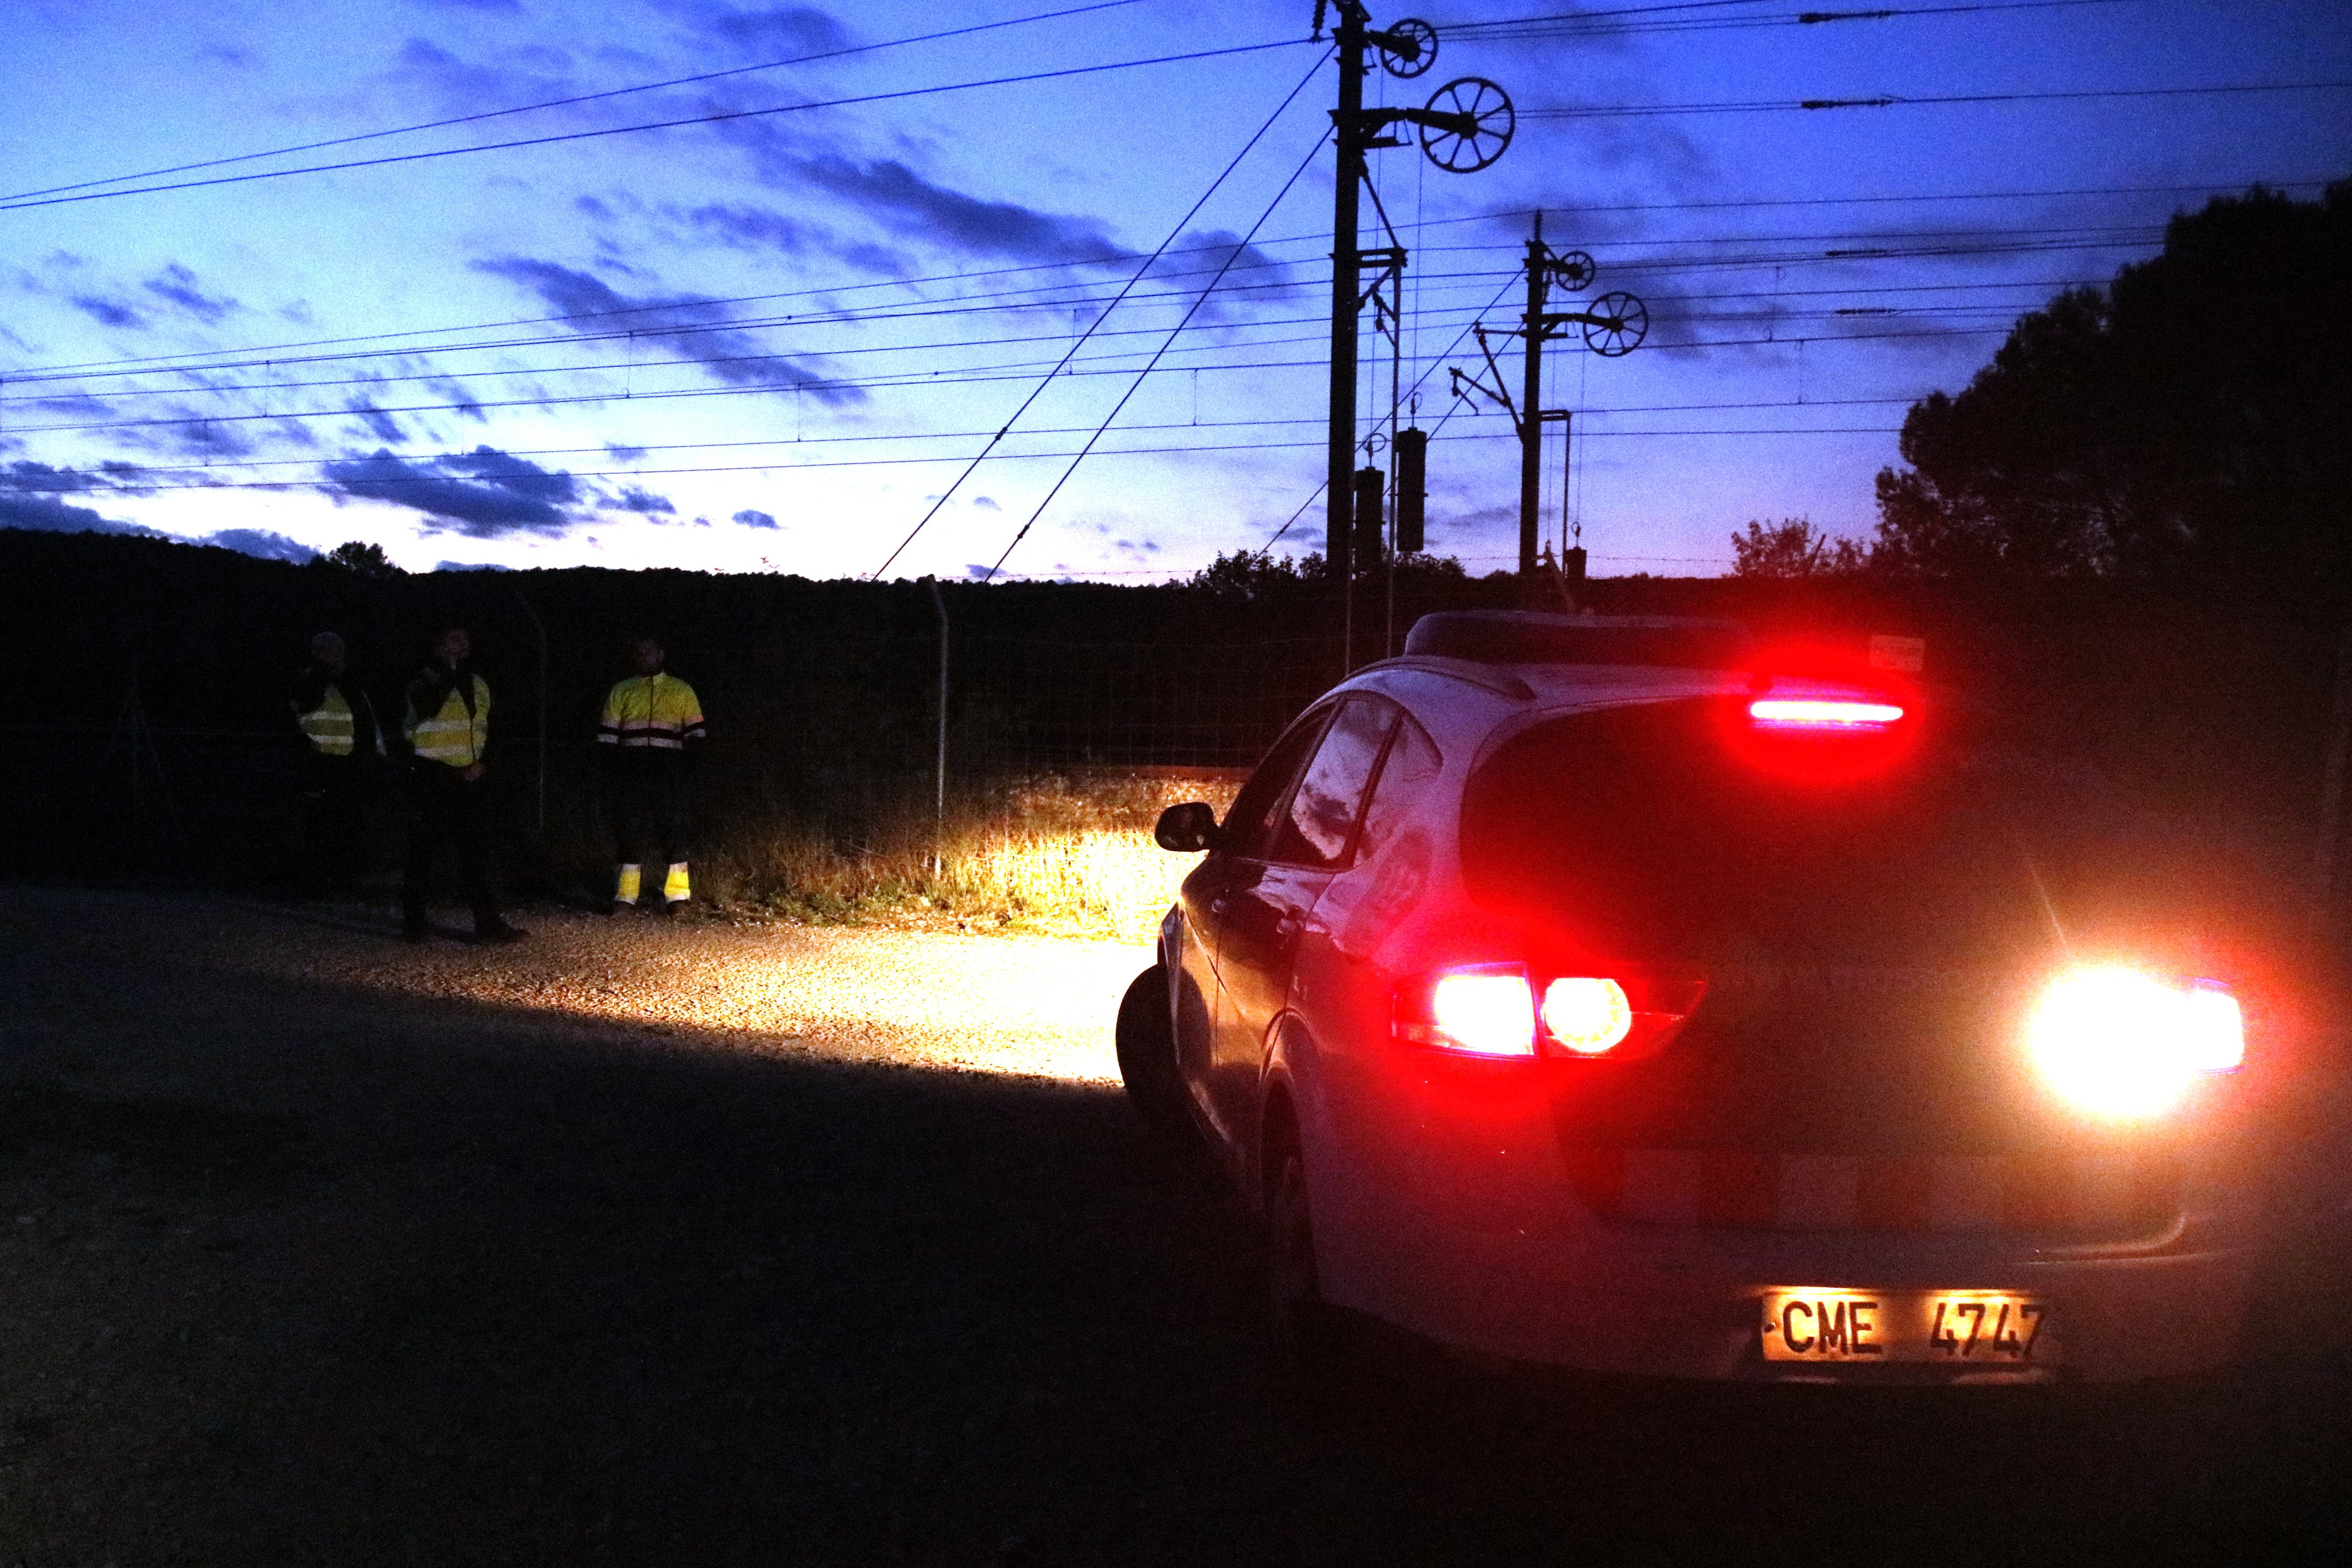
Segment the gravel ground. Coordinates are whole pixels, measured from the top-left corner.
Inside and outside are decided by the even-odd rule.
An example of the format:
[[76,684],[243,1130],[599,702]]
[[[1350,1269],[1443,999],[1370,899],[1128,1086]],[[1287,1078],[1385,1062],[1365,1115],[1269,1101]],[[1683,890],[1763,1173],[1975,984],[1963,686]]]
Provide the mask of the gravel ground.
[[1252,1231],[1197,1173],[1149,1149],[1114,1088],[1107,1021],[1142,954],[1114,944],[533,916],[519,947],[402,946],[383,914],[152,894],[0,892],[0,1564],[952,1563],[2025,1560],[2273,1560],[2331,1536],[2352,1472],[2352,1363],[2321,1325],[2352,1312],[2332,1258],[2305,1247],[2274,1281],[2251,1369],[2219,1384],[2092,1400],[1855,1398],[1518,1380],[1407,1357],[1311,1415],[1281,1399],[1260,1352]]

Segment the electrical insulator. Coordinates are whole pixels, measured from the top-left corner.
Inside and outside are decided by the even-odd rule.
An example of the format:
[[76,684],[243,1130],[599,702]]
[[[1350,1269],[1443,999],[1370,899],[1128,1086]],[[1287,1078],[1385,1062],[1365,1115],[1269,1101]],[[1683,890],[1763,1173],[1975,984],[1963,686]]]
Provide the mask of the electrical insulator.
[[1394,445],[1397,479],[1395,548],[1400,554],[1418,553],[1425,548],[1423,503],[1425,496],[1425,465],[1427,433],[1416,427],[1397,431]]
[[1355,472],[1353,510],[1355,524],[1354,557],[1358,568],[1377,565],[1385,553],[1383,535],[1385,474],[1380,468],[1369,466]]

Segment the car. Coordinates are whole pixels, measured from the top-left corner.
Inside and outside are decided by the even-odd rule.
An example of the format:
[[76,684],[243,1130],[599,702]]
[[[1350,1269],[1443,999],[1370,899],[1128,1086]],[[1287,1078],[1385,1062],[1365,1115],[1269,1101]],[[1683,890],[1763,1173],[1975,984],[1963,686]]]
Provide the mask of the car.
[[1202,1148],[1266,1225],[1276,1334],[1288,1354],[1361,1319],[1487,1360],[1650,1377],[1856,1383],[2117,1382],[2209,1372],[2233,1356],[2261,1234],[2252,1127],[2273,1005],[2260,957],[2230,946],[2180,861],[2088,774],[2013,742],[1999,715],[1895,672],[1770,648],[1729,622],[1465,610],[1423,616],[1400,657],[1357,669],[1278,738],[1221,820],[1201,802],[1169,808],[1157,829],[1164,848],[1201,854],[1120,1010],[1116,1038],[1128,1093],[1149,1123]]

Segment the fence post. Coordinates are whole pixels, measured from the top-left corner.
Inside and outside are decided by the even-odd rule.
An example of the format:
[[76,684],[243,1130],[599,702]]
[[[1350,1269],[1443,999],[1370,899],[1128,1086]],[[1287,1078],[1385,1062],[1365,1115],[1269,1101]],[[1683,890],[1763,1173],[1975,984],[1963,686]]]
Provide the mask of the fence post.
[[938,728],[935,774],[935,820],[933,877],[941,875],[944,829],[944,803],[947,758],[950,653],[950,621],[937,578],[925,578],[940,623],[940,657],[938,684]]

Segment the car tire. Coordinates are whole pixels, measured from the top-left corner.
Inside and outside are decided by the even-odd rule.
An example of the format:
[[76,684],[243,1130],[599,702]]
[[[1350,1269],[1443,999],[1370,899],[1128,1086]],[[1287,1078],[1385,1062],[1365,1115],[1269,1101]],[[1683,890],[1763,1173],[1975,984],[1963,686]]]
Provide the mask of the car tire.
[[1139,974],[1127,990],[1118,1011],[1116,1030],[1117,1056],[1126,1095],[1149,1129],[1173,1145],[1191,1142],[1191,1117],[1178,1068],[1170,1016],[1167,973],[1162,966],[1155,965]]
[[1266,1205],[1268,1331],[1271,1364],[1278,1387],[1292,1402],[1314,1407],[1327,1404],[1335,1388],[1340,1362],[1336,1323],[1319,1289],[1303,1160],[1293,1135],[1268,1147],[1269,1163],[1273,1168]]

